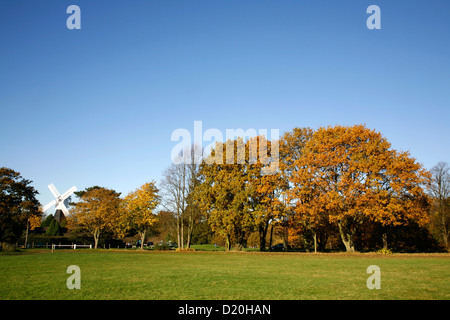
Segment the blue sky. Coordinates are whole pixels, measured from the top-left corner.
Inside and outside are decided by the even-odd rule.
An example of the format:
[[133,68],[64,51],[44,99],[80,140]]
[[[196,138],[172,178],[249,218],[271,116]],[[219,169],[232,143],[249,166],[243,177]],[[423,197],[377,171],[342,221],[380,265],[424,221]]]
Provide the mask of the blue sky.
[[[125,194],[149,180],[160,180],[161,173],[171,162],[171,150],[177,143],[169,139],[176,128],[185,128],[193,132],[194,120],[203,121],[203,129],[216,128],[223,131],[236,128],[279,129],[281,133],[296,127],[365,124],[383,134],[396,149],[407,150],[428,169],[440,161],[450,162],[449,140],[450,136],[450,2],[442,0],[396,1],[223,0],[93,1],[72,0],[36,1],[1,0],[0,6],[0,165],[12,168],[31,180],[40,193],[38,200],[44,205],[53,199],[47,185],[53,182],[61,193],[74,185],[81,189],[94,185],[109,187]],[[370,30],[366,28],[367,6],[375,4],[381,8],[381,30]],[[76,3],[81,9],[81,30],[68,30],[66,7]]]

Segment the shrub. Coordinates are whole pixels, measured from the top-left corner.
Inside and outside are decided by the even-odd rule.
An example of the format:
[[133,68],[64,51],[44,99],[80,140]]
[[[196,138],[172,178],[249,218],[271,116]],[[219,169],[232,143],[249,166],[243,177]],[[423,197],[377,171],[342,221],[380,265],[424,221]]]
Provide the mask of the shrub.
[[160,245],[155,245],[154,250],[162,250],[160,251],[166,250],[170,250],[171,248],[166,244],[162,244]]
[[377,253],[386,254],[391,254],[393,253],[391,249],[386,249],[385,248],[378,250]]

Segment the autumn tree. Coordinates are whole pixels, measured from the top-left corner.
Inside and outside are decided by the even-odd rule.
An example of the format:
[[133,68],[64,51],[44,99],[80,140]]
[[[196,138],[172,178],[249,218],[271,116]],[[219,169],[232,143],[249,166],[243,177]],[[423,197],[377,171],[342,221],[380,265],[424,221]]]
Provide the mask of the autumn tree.
[[72,213],[68,218],[68,224],[69,228],[74,228],[76,226],[91,233],[94,238],[95,248],[97,249],[99,237],[103,233],[107,231],[114,231],[114,230],[121,218],[120,215],[120,203],[121,205],[120,193],[113,190],[101,187],[91,187],[78,194],[81,196],[78,202],[74,205]]
[[450,234],[450,166],[445,162],[440,162],[431,169],[432,179],[429,188],[429,192],[432,197],[432,212],[431,227],[437,236],[438,239],[443,243],[445,248],[449,251],[449,245],[448,241]]
[[[411,223],[415,223],[420,227],[426,226],[429,222],[429,216],[430,200],[425,191],[429,183],[430,173],[407,152],[403,152],[391,149],[387,161],[386,169],[380,169],[379,165],[373,168],[380,170],[376,173],[370,172],[374,178],[372,188],[374,189],[371,198],[368,202],[364,212],[370,220],[381,225],[384,231],[382,234],[383,248],[387,250],[388,244],[388,231],[392,228],[400,226],[405,226]],[[369,207],[373,204],[373,209]]]
[[28,217],[26,224],[25,244],[25,247],[27,247],[28,239],[28,235],[30,230],[32,231],[34,230],[41,225],[42,221],[43,211],[42,213],[42,208],[39,208],[39,210],[38,214],[32,215]]
[[296,167],[289,181],[294,185],[289,192],[290,199],[294,202],[296,213],[307,218],[316,223],[325,217],[329,222],[337,225],[341,239],[347,251],[354,251],[354,234],[368,220],[387,226],[396,226],[405,224],[412,220],[423,226],[428,220],[427,210],[428,202],[422,186],[427,182],[428,174],[407,152],[401,152],[391,149],[391,145],[381,134],[362,125],[349,127],[339,126],[318,129],[307,143],[300,158],[294,162]]
[[307,216],[294,216],[293,205],[287,201],[287,193],[293,184],[288,182],[292,174],[292,172],[297,170],[297,160],[302,156],[304,147],[311,137],[314,131],[310,127],[302,128],[297,127],[289,131],[286,132],[281,136],[279,150],[280,172],[281,176],[285,183],[283,184],[284,188],[280,197],[284,204],[284,212],[283,217],[280,221],[284,237],[283,237],[285,246],[288,247],[289,243],[289,234],[291,234],[301,226],[305,228],[313,231],[315,245],[317,241],[317,238],[321,239],[326,238],[327,230],[326,226],[315,224],[308,220]]
[[282,135],[279,143],[280,145],[279,147],[280,169],[282,173],[285,177],[289,177],[293,174],[291,173],[296,170],[297,160],[302,156],[304,148],[306,144],[311,138],[313,134],[313,129],[307,127],[305,128],[295,128],[291,131],[287,131]]
[[[106,189],[97,185],[94,186],[85,188],[84,190],[75,191],[74,193],[78,198],[82,198],[85,194],[90,192],[96,189]],[[73,205],[76,203],[71,203],[69,204]]]
[[141,239],[141,249],[143,249],[146,233],[148,229],[154,226],[157,221],[157,218],[153,211],[159,203],[158,190],[154,181],[146,183],[134,191],[129,193],[125,198],[123,202],[123,210],[121,219],[126,219],[129,228],[137,231]]
[[[250,205],[249,212],[252,217],[252,221],[259,234],[259,245],[260,251],[264,251],[266,246],[266,239],[269,226],[272,226],[272,230],[275,225],[282,222],[285,217],[285,203],[282,198],[282,192],[287,189],[287,181],[283,176],[279,169],[279,141],[269,141],[263,136],[257,136],[249,139],[246,144],[246,158],[244,171],[246,172],[248,182],[251,187],[249,190],[249,197]],[[274,161],[278,162],[277,166],[271,166]]]
[[297,170],[298,160],[302,156],[305,145],[311,138],[314,131],[310,127],[300,128],[296,127],[290,131],[285,132],[282,136],[279,142],[279,153],[280,169],[282,191],[278,198],[282,201],[284,212],[279,222],[283,231],[284,242],[287,248],[289,240],[289,234],[293,234],[294,230],[302,229],[302,233],[313,233],[314,247],[316,252],[318,246],[324,248],[329,233],[330,227],[326,219],[320,216],[300,215],[295,215],[292,209],[294,204],[287,201],[287,194],[292,185],[289,181],[293,172]]
[[32,181],[23,178],[20,173],[3,166],[0,170],[0,240],[3,249],[7,248],[10,244],[16,242],[21,235],[23,231],[27,229],[29,225],[29,221],[35,216],[39,217],[43,214],[39,208],[40,205],[36,197],[38,193],[31,185]]
[[245,145],[243,140],[238,138],[234,140],[229,140],[225,143],[217,142],[211,153],[203,162],[200,168],[201,179],[202,183],[198,186],[196,198],[197,203],[202,210],[207,213],[208,222],[213,232],[218,233],[226,239],[226,249],[230,250],[234,241],[236,249],[241,249],[245,244],[246,238],[253,227],[252,217],[249,215],[251,186],[248,182],[248,173],[245,169]]
[[230,250],[233,242],[236,249],[240,250],[246,243],[248,237],[255,229],[259,234],[260,250],[264,250],[266,245],[266,237],[269,226],[273,225],[279,221],[284,211],[284,204],[280,198],[285,182],[282,178],[278,169],[279,155],[278,151],[279,141],[269,141],[263,136],[250,137],[246,142],[243,138],[228,139],[225,143],[217,143],[209,156],[203,162],[200,170],[202,182],[197,189],[197,203],[207,213],[208,221],[213,231],[223,236],[226,240],[226,248]]

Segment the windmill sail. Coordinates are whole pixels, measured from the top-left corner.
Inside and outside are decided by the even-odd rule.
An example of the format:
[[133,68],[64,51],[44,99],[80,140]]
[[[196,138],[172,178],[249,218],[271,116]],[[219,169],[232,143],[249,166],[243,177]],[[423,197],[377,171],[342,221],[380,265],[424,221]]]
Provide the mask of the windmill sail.
[[53,184],[50,184],[48,187],[51,192],[54,196],[55,198],[59,198],[60,196],[60,194]]
[[70,213],[69,212],[66,206],[68,203],[67,199],[78,189],[74,186],[67,191],[62,195],[61,195],[53,184],[50,184],[48,187],[51,192],[55,198],[56,199],[52,201],[42,208],[44,212],[54,205],[57,212],[61,210],[63,214],[67,215]]

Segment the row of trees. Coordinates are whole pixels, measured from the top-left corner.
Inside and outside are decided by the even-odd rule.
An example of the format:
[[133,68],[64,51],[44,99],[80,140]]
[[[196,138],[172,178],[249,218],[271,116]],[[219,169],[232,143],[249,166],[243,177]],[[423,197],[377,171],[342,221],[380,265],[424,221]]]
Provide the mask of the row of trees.
[[[154,210],[159,203],[158,190],[154,181],[143,185],[122,199],[119,193],[113,190],[96,186],[88,188],[83,191],[76,192],[78,199],[77,203],[72,203],[71,213],[64,222],[66,227],[72,232],[88,232],[92,234],[96,249],[101,235],[107,234],[120,239],[129,234],[138,233],[143,245],[148,230],[156,223],[157,217]],[[40,227],[47,228],[46,234],[52,236],[59,235],[59,224],[51,215],[44,219],[40,204],[36,197],[38,193],[31,185],[31,181],[25,179],[17,172],[8,168],[0,168],[0,241],[3,250],[16,243],[25,230],[25,243],[27,243],[28,231]]]
[[398,241],[401,234],[409,231],[413,232],[431,225],[431,230],[447,249],[449,232],[449,179],[448,166],[441,162],[429,172],[408,153],[393,149],[388,141],[381,134],[362,125],[348,127],[340,126],[321,128],[315,131],[309,128],[297,128],[284,134],[279,141],[267,141],[263,136],[253,137],[245,141],[240,138],[217,144],[209,156],[197,167],[190,157],[167,170],[164,175],[163,189],[169,190],[169,199],[174,202],[173,210],[177,215],[178,242],[182,244],[184,217],[188,216],[188,239],[192,230],[193,220],[202,221],[206,220],[214,233],[219,234],[225,239],[227,249],[245,247],[251,233],[258,232],[260,250],[265,250],[268,228],[278,226],[285,230],[285,241],[286,245],[300,233],[311,235],[315,249],[324,249],[328,239],[336,234],[347,251],[354,251],[356,238],[360,247],[373,245],[373,236],[377,235],[383,248],[387,249],[389,240]]
[[[101,236],[120,238],[137,233],[143,246],[149,230],[156,226],[175,229],[178,248],[189,248],[199,227],[224,240],[227,249],[242,249],[257,233],[260,251],[266,249],[268,232],[277,228],[282,231],[285,244],[299,245],[299,239],[313,243],[314,250],[324,250],[330,239],[339,239],[346,251],[379,246],[388,247],[388,243],[397,242],[409,232],[428,229],[447,250],[450,224],[450,173],[447,163],[440,163],[428,172],[409,153],[395,150],[381,134],[362,125],[348,127],[340,126],[319,128],[315,131],[309,128],[297,128],[283,134],[279,141],[269,141],[263,136],[252,137],[247,140],[240,138],[217,144],[206,159],[196,159],[202,152],[194,146],[178,164],[173,164],[163,172],[163,178],[158,188],[155,181],[149,182],[122,198],[120,192],[96,186],[77,192],[66,227],[72,232],[82,231],[91,233],[96,247]],[[19,173],[7,168],[0,168],[0,236],[2,242],[13,243],[21,233],[40,225],[42,216],[36,196],[37,192]],[[156,207],[163,208],[156,214]]]
[[81,231],[87,231],[93,235],[94,239],[94,247],[97,248],[100,236],[106,232],[112,234],[115,238],[123,239],[127,234],[134,233],[139,234],[142,249],[145,241],[146,233],[156,222],[157,218],[154,211],[159,203],[158,189],[154,180],[143,185],[123,198],[120,198],[120,193],[103,187],[95,186],[75,193],[80,200],[74,204],[71,214],[67,219],[67,226],[72,232]]

